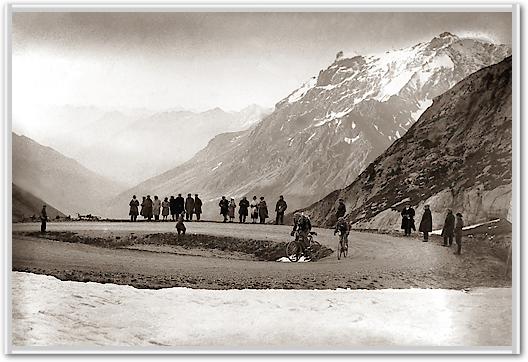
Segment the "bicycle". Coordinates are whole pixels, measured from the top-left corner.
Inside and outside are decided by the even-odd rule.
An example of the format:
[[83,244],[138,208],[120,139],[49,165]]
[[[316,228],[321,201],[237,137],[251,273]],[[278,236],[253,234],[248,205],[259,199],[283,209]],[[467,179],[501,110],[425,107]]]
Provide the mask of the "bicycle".
[[[289,242],[286,246],[286,255],[288,259],[292,262],[298,262],[303,255],[303,249],[300,244],[299,236],[299,232],[297,231],[295,240]],[[311,255],[313,260],[314,253],[321,247],[320,243],[313,239],[313,236],[318,234],[315,232],[309,232],[306,238],[306,244],[308,244],[307,248]],[[310,257],[310,255],[304,255],[306,257]]]
[[342,254],[345,259],[348,253],[348,243],[347,236],[348,238],[348,233],[339,236],[339,239],[337,249],[337,257],[339,261],[341,258],[341,256]]

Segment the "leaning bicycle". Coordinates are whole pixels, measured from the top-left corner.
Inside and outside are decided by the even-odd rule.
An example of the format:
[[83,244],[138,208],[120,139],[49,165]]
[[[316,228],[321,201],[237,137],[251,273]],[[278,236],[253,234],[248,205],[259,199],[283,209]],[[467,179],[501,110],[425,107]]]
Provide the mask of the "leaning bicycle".
[[295,240],[289,242],[286,246],[286,255],[288,259],[292,262],[296,262],[300,260],[302,256],[303,256],[312,260],[315,260],[315,253],[321,248],[321,244],[312,238],[318,233],[314,232],[310,232],[306,237],[307,251],[308,251],[307,255],[304,255],[299,234],[297,230]]

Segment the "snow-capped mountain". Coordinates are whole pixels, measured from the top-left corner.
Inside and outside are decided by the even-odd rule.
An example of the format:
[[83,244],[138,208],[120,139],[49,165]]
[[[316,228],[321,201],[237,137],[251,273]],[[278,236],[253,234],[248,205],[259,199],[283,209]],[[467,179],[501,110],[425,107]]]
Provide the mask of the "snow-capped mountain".
[[[430,41],[406,48],[381,54],[343,58],[339,57],[328,67],[278,103],[274,112],[248,131],[218,138],[187,163],[139,185],[124,193],[116,204],[123,203],[131,194],[156,193],[161,196],[181,192],[197,192],[203,194],[205,200],[215,200],[223,195],[234,197],[262,195],[272,202],[282,193],[292,209],[307,205],[321,198],[333,190],[342,188],[349,184],[379,155],[394,141],[403,135],[431,103],[433,98],[444,92],[466,76],[485,66],[501,61],[512,52],[508,46],[489,43],[473,39],[462,39],[444,32]],[[220,139],[225,141],[224,147],[217,146]],[[216,214],[216,206],[210,215]],[[231,152],[218,152],[218,149]]]
[[433,215],[433,225],[435,229],[442,227],[447,207],[463,214],[467,224],[472,224],[497,218],[505,218],[511,213],[512,181],[512,67],[511,56],[503,61],[478,71],[464,79],[447,92],[434,99],[433,105],[428,109],[403,137],[391,145],[385,152],[366,168],[354,182],[345,188],[331,193],[323,199],[304,210],[316,224],[329,226],[336,222],[335,214],[337,199],[343,198],[349,212],[349,218],[358,228],[383,229],[399,229],[401,220],[400,211],[407,202],[416,208],[418,225],[425,204],[429,204]]

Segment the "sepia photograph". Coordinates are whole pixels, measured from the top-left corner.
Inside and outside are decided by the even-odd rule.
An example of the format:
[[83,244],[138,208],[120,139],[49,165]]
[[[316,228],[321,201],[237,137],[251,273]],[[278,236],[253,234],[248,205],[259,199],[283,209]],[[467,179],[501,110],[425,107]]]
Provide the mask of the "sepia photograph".
[[6,353],[302,353],[519,353],[519,126],[519,5],[429,7],[303,4],[175,5],[32,5],[6,4],[6,120],[4,127],[7,156],[4,177],[7,186],[5,267]]

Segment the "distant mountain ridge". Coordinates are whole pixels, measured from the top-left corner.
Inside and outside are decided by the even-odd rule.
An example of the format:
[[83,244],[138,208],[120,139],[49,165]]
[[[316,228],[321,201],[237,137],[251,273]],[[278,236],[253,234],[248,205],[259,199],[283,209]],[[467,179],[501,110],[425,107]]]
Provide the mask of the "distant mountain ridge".
[[12,176],[14,184],[38,198],[48,202],[62,212],[74,216],[78,213],[84,214],[88,213],[103,216],[105,211],[104,205],[122,190],[123,186],[89,170],[73,159],[66,157],[54,149],[42,145],[27,137],[12,133]]
[[417,211],[416,222],[418,227],[425,203],[429,205],[433,214],[433,228],[441,228],[447,207],[462,213],[467,224],[473,224],[495,218],[506,218],[511,215],[512,169],[512,61],[510,56],[500,63],[484,68],[469,76],[445,93],[435,98],[433,103],[405,135],[393,144],[361,173],[359,177],[347,187],[333,192],[304,210],[317,225],[330,226],[334,224],[337,199],[343,198],[349,212],[348,218],[358,228],[381,229],[399,229],[401,217],[400,212],[405,204],[413,205]]
[[49,220],[54,220],[57,216],[62,217],[66,216],[51,205],[41,199],[13,184],[12,185],[12,218],[14,222],[22,221],[30,218],[34,216],[38,218],[44,204],[46,204],[46,209]]
[[234,197],[263,195],[272,203],[280,194],[284,195],[291,209],[299,208],[318,200],[333,190],[342,188],[349,184],[378,156],[394,141],[401,137],[431,103],[433,98],[443,93],[463,78],[481,68],[499,62],[511,53],[510,47],[471,39],[462,39],[445,32],[430,41],[399,50],[376,55],[339,58],[328,67],[278,103],[273,113],[247,131],[218,136],[193,158],[184,164],[131,188],[112,201],[111,209],[113,214],[123,214],[123,208],[132,194],[146,194],[171,195],[175,193],[198,192],[209,204],[204,207],[205,216],[213,217],[217,214],[216,200],[221,196]]

